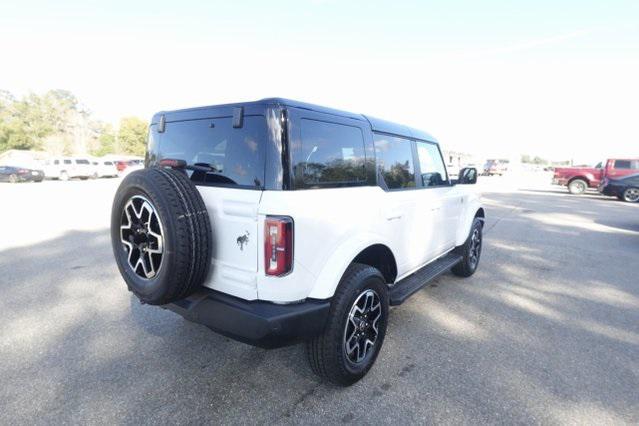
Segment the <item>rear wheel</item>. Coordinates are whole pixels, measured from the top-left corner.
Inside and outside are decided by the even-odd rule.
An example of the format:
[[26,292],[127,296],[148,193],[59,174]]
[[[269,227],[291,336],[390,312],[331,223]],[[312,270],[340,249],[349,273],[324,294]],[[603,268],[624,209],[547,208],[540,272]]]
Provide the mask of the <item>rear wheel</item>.
[[329,318],[323,333],[306,344],[311,366],[314,372],[325,380],[338,385],[347,386],[356,382],[365,376],[375,362],[384,340],[388,318],[388,294],[384,278],[378,270],[370,266],[354,263],[346,271],[332,300]]
[[568,185],[568,189],[571,194],[573,194],[577,195],[585,193],[588,187],[588,183],[584,180],[582,179],[573,179]]
[[9,177],[9,182],[12,183],[16,183],[18,182],[18,178],[17,175],[13,174],[12,173]]
[[67,172],[65,171],[61,171],[59,177],[59,179],[63,181],[67,181],[69,180],[69,176]]
[[639,188],[629,188],[624,191],[623,196],[623,200],[627,202],[639,202]]

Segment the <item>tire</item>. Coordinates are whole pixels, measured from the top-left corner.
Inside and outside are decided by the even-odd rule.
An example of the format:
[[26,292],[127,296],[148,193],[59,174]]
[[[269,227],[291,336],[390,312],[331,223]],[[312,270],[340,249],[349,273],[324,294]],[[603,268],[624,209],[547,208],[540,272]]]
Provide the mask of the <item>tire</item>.
[[59,179],[63,181],[67,181],[69,180],[69,176],[67,172],[65,171],[61,171],[59,177]]
[[588,183],[585,180],[581,179],[575,179],[571,181],[570,181],[568,185],[568,190],[571,194],[575,195],[579,195],[585,193],[588,187]]
[[[354,263],[347,270],[341,280],[333,297],[328,320],[323,333],[307,343],[307,352],[312,370],[323,379],[336,385],[350,386],[365,376],[375,362],[384,340],[388,321],[388,293],[385,281],[381,273],[371,266]],[[355,327],[354,319],[358,321],[362,328]],[[372,346],[367,345],[366,340],[374,342]],[[348,353],[347,342],[352,351]],[[359,335],[363,336],[357,344]],[[353,311],[353,321],[350,318]]]
[[113,252],[120,272],[130,290],[144,303],[159,305],[170,303],[188,296],[201,285],[208,273],[212,250],[211,223],[204,203],[197,189],[183,172],[161,168],[151,168],[132,172],[124,179],[117,190],[113,205],[111,219],[111,235]]
[[463,256],[462,261],[450,269],[456,275],[462,277],[469,277],[474,274],[479,264],[481,253],[483,238],[483,222],[478,218],[474,218],[469,235],[463,245],[456,248],[455,251]]
[[623,195],[623,199],[625,202],[629,202],[634,203],[639,202],[639,188],[631,187],[624,190]]
[[12,173],[9,177],[9,182],[12,183],[16,183],[18,182],[18,178],[17,175],[13,174]]
[[99,177],[97,172],[95,173],[94,173],[89,177],[92,179],[94,180],[99,178],[97,177]]

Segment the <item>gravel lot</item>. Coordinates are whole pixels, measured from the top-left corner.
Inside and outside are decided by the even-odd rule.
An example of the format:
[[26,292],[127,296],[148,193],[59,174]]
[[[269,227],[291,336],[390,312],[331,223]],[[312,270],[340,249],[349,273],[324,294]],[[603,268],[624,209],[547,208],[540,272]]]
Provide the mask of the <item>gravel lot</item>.
[[268,351],[237,343],[161,309],[141,305],[125,289],[112,257],[108,232],[111,200],[119,180],[0,184],[0,424],[119,423],[313,423],[582,424],[639,423],[639,207],[595,195],[573,196],[544,184],[548,178],[530,179],[482,178],[488,221],[482,264],[473,278],[463,280],[447,273],[392,312],[386,342],[375,367],[363,381],[346,390],[319,383],[307,365],[303,345]]

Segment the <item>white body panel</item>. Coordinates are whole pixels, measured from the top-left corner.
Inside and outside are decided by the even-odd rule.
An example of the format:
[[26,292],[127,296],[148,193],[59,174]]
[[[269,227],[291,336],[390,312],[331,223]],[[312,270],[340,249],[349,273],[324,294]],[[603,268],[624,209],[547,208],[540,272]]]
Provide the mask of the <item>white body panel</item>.
[[[473,218],[480,207],[480,199],[473,185],[455,185],[451,186],[399,191],[385,191],[376,186],[288,191],[265,191],[199,186],[212,223],[214,247],[210,274],[204,286],[249,300],[257,299],[286,303],[310,298],[323,299],[332,297],[341,277],[348,266],[357,255],[371,245],[381,244],[389,248],[396,260],[398,280],[441,256],[466,240]],[[264,221],[267,215],[284,215],[294,219],[294,243],[293,270],[285,276],[277,277],[267,276],[264,272]],[[240,244],[239,239],[245,235],[247,239]]]
[[213,237],[212,258],[209,276],[205,283],[207,287],[249,300],[257,299],[258,257],[258,248],[263,246],[263,238],[259,238],[258,229],[258,208],[262,191],[254,190],[199,186],[198,188],[206,206],[211,221]]

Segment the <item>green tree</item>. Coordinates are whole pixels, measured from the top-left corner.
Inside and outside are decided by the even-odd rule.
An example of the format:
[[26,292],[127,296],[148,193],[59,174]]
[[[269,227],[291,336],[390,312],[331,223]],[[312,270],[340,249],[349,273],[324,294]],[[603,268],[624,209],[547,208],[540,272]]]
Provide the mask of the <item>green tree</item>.
[[[61,90],[52,90],[41,96],[31,93],[18,100],[14,99],[9,93],[4,91],[0,93],[0,150],[11,149],[43,149],[46,141],[56,140],[65,141],[71,139],[70,135],[78,121],[78,102],[74,95],[67,91]],[[47,139],[55,135],[59,136],[51,139]]]
[[116,144],[116,135],[112,125],[108,124],[104,124],[98,129],[97,147],[91,151],[92,155],[98,156],[102,156],[108,154],[112,154],[117,153]]
[[123,153],[142,156],[145,152],[147,139],[148,127],[146,122],[136,117],[126,117],[121,119],[118,133],[117,142],[120,151]]

